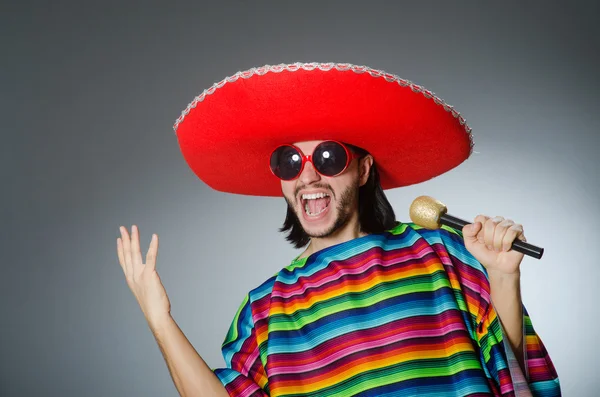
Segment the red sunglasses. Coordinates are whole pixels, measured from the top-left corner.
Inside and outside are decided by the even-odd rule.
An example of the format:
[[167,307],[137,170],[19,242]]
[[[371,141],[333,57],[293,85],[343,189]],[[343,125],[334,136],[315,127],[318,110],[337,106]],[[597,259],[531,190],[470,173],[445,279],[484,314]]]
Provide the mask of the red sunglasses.
[[318,144],[313,151],[312,155],[304,155],[302,151],[294,145],[286,144],[277,147],[272,153],[270,157],[270,171],[277,177],[283,180],[292,180],[298,177],[302,172],[306,162],[311,162],[315,170],[320,174],[327,177],[331,177],[336,176],[344,172],[352,160],[360,156],[352,151],[342,143],[330,140]]

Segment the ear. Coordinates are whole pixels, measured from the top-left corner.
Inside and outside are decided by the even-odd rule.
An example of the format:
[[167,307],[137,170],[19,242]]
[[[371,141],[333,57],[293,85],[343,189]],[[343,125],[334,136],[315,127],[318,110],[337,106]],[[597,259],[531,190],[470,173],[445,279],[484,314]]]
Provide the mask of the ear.
[[358,164],[359,170],[359,186],[363,186],[367,181],[369,176],[370,170],[372,166],[374,160],[371,154],[366,155],[366,156],[359,160]]

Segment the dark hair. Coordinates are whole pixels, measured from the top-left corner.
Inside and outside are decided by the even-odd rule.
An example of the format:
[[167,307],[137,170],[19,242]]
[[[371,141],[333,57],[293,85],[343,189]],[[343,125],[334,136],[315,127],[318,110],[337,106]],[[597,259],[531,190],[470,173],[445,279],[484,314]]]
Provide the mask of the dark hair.
[[[380,179],[375,160],[370,168],[368,180],[363,186],[359,187],[358,200],[358,212],[361,231],[371,234],[376,233],[380,233],[395,227],[397,223],[394,211],[386,197],[380,183]],[[283,226],[278,230],[281,232],[288,232],[286,240],[293,244],[295,248],[301,248],[307,245],[311,238],[306,234],[299,221],[294,211],[288,203],[286,217]],[[351,150],[359,155],[361,159],[365,156],[369,154],[366,150],[349,144],[345,144]]]

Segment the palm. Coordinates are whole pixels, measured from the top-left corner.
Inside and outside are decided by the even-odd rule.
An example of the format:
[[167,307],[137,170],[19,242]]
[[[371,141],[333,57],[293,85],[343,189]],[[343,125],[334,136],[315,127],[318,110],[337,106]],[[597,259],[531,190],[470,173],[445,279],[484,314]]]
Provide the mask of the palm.
[[148,251],[146,255],[146,263],[142,263],[142,258],[139,241],[139,235],[137,227],[133,226],[130,238],[125,228],[121,228],[121,237],[117,242],[117,248],[119,261],[126,277],[127,283],[139,304],[145,316],[150,320],[170,313],[170,303],[164,287],[156,270],[156,260],[158,249],[158,237],[154,234]]

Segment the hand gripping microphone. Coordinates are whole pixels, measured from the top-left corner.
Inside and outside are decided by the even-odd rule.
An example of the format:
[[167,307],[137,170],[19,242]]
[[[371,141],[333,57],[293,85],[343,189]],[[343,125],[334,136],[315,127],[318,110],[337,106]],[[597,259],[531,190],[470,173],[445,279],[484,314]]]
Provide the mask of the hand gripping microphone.
[[[471,223],[447,214],[447,207],[439,201],[429,196],[420,196],[415,199],[411,205],[409,211],[411,220],[416,224],[427,229],[437,229],[444,225],[460,230],[465,226]],[[518,239],[512,243],[511,249],[532,257],[539,259],[543,256],[544,249],[533,245]]]

